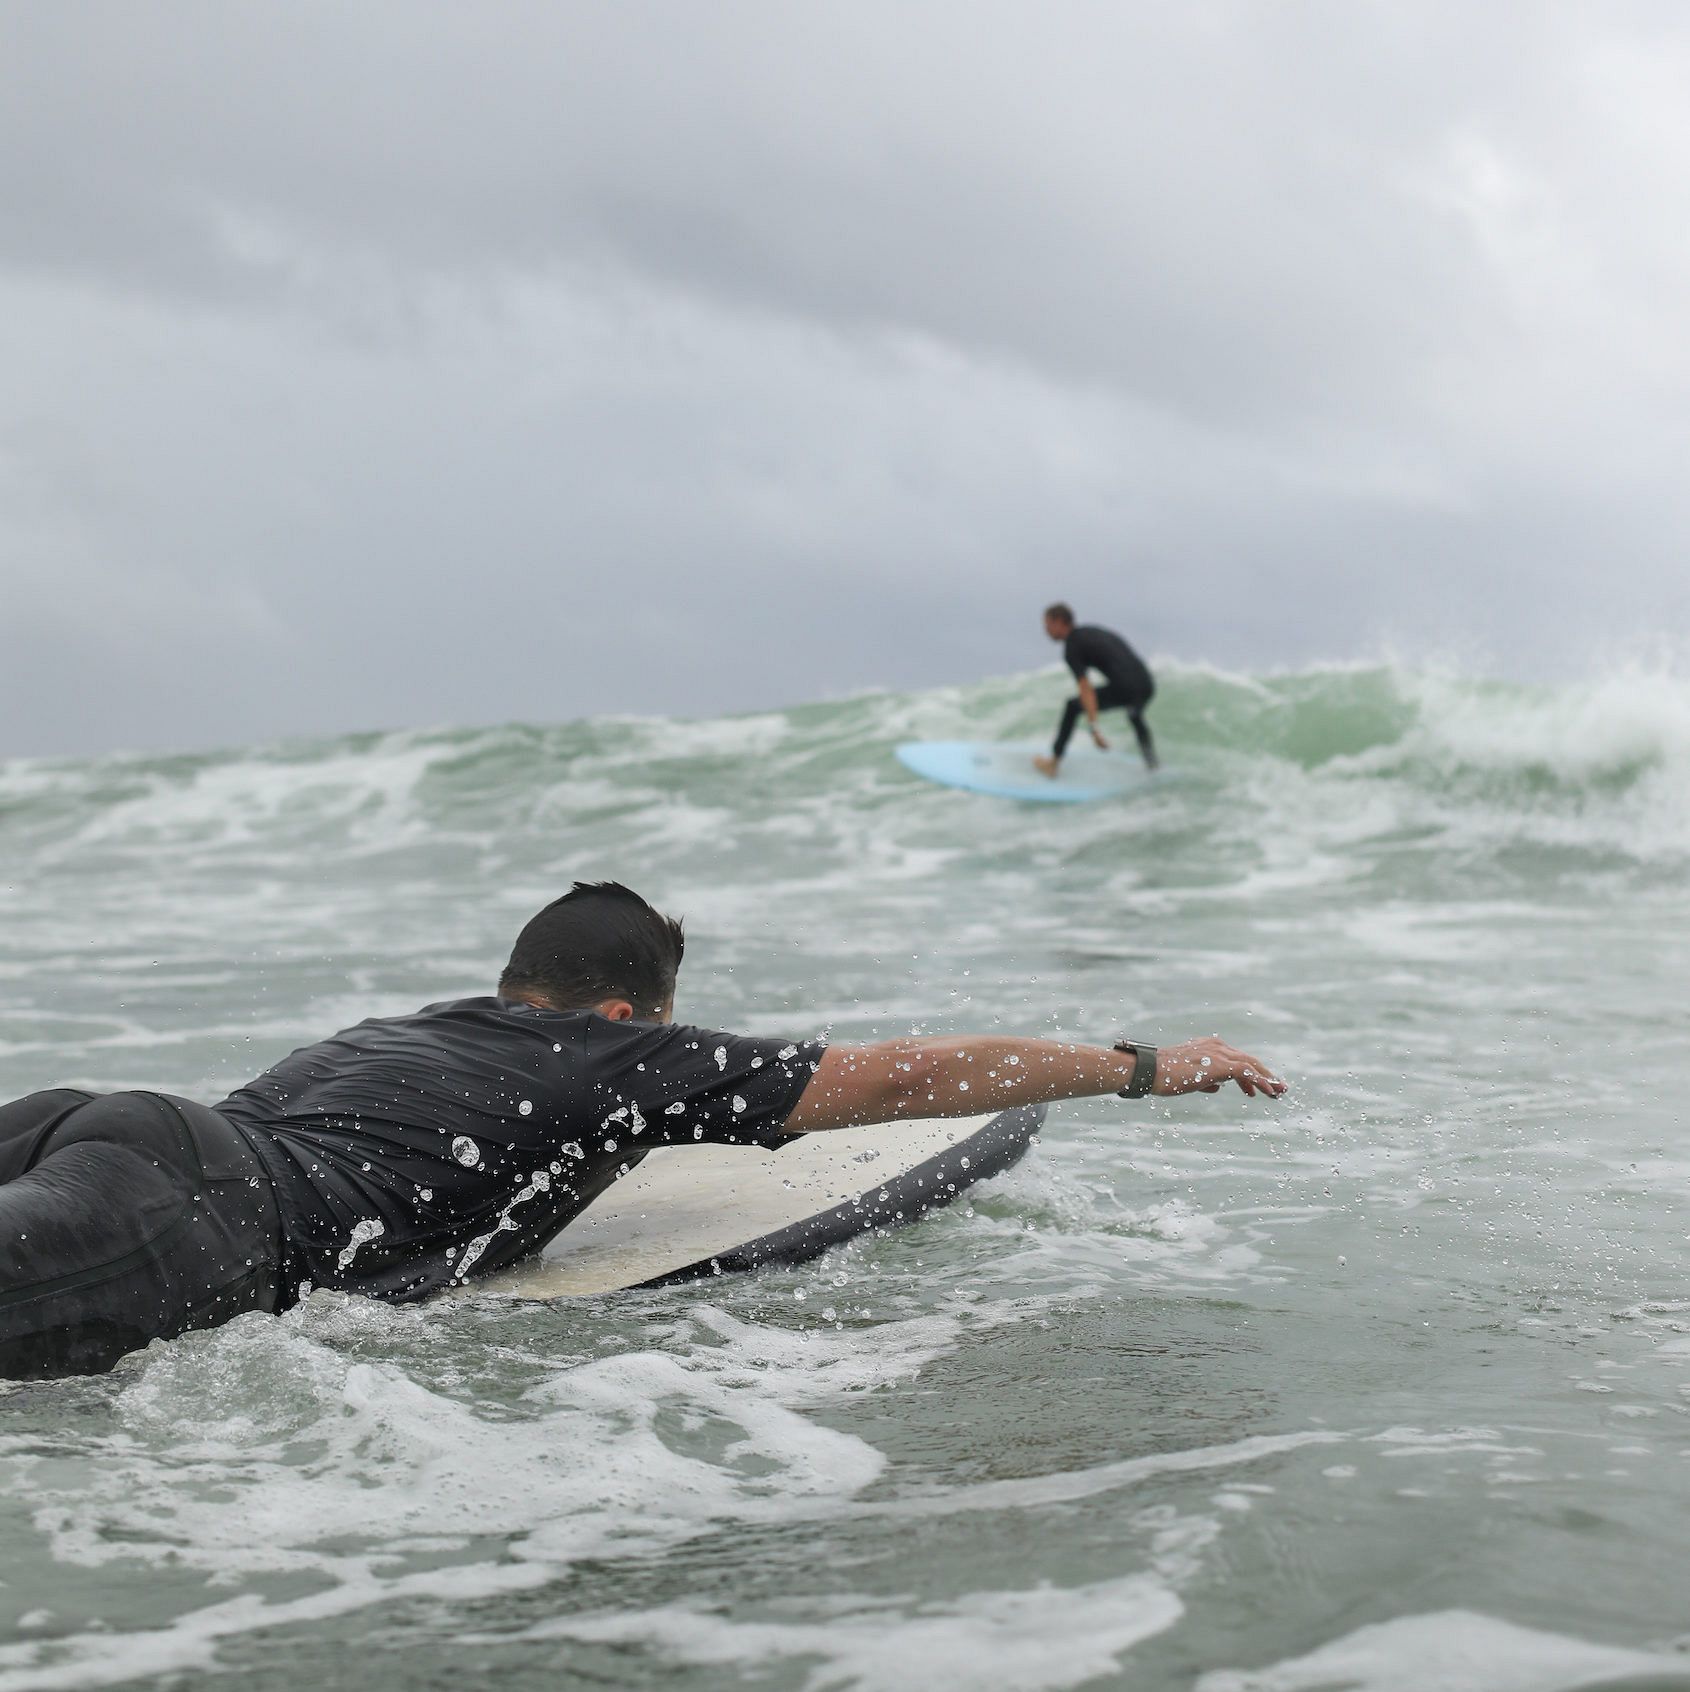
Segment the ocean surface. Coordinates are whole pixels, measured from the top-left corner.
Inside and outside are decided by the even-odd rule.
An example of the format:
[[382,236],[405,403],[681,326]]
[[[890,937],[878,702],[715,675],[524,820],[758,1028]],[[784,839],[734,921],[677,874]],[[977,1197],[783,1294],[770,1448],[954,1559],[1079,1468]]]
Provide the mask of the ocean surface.
[[1169,665],[1151,718],[1178,779],[1114,804],[1031,808],[926,787],[891,758],[899,739],[1042,735],[1064,690],[1055,673],[713,721],[629,720],[383,734],[191,756],[16,762],[0,767],[0,1088],[152,1086],[213,1100],[294,1046],[353,1021],[489,988],[519,923],[576,877],[622,877],[689,921],[683,1016],[790,1036],[1000,1029],[1098,1039],[1218,1032],[1279,1066],[1295,1090],[1279,1104],[1228,1097],[1059,1105],[1024,1163],[927,1222],[791,1270],[550,1307],[482,1296],[399,1309],[319,1293],[281,1321],[259,1315],[134,1356],[107,1378],[0,1388],[0,1691],[125,1685],[396,1688],[1190,1689],[1196,1692],[1521,1692],[1690,1686],[1690,684],[1637,671],[1554,692],[1378,665],[1251,677]]

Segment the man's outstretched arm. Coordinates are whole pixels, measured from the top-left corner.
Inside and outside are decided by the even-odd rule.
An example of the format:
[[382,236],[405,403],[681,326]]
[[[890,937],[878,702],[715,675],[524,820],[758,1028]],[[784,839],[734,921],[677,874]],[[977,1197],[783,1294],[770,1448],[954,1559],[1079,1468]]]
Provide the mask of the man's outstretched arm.
[[[1026,1104],[1111,1094],[1129,1085],[1137,1059],[1132,1053],[1066,1042],[986,1036],[897,1039],[869,1045],[829,1047],[784,1128],[797,1133],[906,1118],[972,1116]],[[1287,1088],[1261,1061],[1211,1037],[1158,1048],[1153,1092],[1162,1096],[1217,1089],[1233,1081],[1248,1095],[1280,1096]]]

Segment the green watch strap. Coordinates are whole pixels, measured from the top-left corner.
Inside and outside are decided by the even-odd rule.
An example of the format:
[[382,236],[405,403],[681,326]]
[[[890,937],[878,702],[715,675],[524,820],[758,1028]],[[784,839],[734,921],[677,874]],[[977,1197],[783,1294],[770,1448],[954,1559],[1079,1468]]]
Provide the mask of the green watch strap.
[[1148,1095],[1152,1092],[1156,1075],[1157,1051],[1155,1047],[1138,1041],[1123,1039],[1115,1043],[1113,1050],[1125,1053],[1132,1053],[1135,1057],[1134,1069],[1129,1084],[1116,1095],[1125,1098],[1136,1098]]

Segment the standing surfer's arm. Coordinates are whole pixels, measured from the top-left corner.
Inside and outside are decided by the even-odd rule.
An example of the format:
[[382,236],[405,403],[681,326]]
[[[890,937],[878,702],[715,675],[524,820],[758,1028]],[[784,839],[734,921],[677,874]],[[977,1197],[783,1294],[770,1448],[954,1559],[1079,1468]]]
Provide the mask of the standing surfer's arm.
[[1088,675],[1081,674],[1078,679],[1078,692],[1081,703],[1089,724],[1095,732],[1098,720],[1098,701],[1095,687]]
[[1078,678],[1078,691],[1082,706],[1086,714],[1092,739],[1100,749],[1108,750],[1108,742],[1100,730],[1098,720],[1099,709],[1096,689],[1089,677],[1083,674]]
[[[979,1036],[897,1039],[866,1046],[830,1046],[784,1127],[796,1133],[911,1117],[965,1117],[1014,1106],[1117,1093],[1131,1082],[1136,1062],[1134,1053],[1056,1041]],[[1286,1088],[1261,1061],[1210,1037],[1158,1048],[1153,1092],[1160,1095],[1217,1090],[1227,1081],[1235,1081],[1247,1095],[1279,1096]]]

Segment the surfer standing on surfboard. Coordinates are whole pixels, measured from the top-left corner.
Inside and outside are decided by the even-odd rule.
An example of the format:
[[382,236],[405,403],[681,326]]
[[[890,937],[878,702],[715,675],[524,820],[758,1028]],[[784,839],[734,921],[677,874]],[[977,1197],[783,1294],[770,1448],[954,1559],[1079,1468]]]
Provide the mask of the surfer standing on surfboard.
[[1050,1101],[1110,1094],[1213,1092],[1232,1080],[1249,1096],[1286,1090],[1260,1061],[1211,1038],[1160,1049],[1124,1040],[1114,1048],[998,1035],[900,1039],[850,1047],[721,1033],[672,1021],[683,930],[624,885],[579,883],[524,925],[494,994],[435,1004],[411,1015],[372,1019],[287,1057],[214,1108],[160,1093],[48,1090],[0,1107],[0,1377],[33,1378],[105,1371],[126,1352],[252,1311],[283,1312],[317,1285],[395,1302],[412,1301],[530,1257],[654,1147],[718,1143],[776,1147],[792,1134],[905,1119],[958,1118]]
[[[1153,738],[1142,714],[1155,693],[1153,677],[1144,662],[1117,632],[1095,625],[1076,625],[1073,610],[1064,602],[1053,603],[1044,612],[1044,628],[1050,639],[1063,643],[1064,660],[1077,679],[1078,695],[1067,700],[1050,756],[1035,757],[1034,764],[1045,775],[1055,778],[1082,709],[1087,717],[1093,742],[1107,751],[1109,743],[1099,728],[1099,711],[1119,707],[1126,711],[1146,765],[1152,771],[1159,766]],[[1088,672],[1094,670],[1104,677],[1104,687],[1094,687]]]

